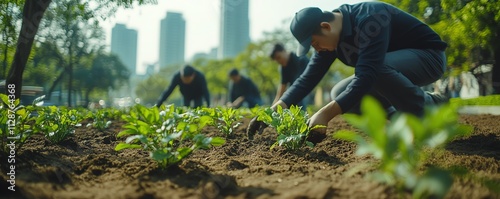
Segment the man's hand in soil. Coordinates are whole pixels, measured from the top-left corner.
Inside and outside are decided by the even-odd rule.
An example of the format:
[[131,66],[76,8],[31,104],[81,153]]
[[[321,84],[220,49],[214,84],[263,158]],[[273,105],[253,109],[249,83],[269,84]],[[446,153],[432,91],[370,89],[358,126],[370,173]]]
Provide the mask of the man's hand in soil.
[[254,138],[255,133],[258,132],[260,135],[263,131],[268,125],[261,121],[258,121],[256,116],[250,121],[248,128],[247,129],[247,135],[249,140],[253,140]]
[[[308,121],[308,126],[311,128],[317,125],[327,126],[329,121],[337,115],[341,114],[342,112],[340,106],[334,101],[332,101],[317,112],[313,115],[311,117]],[[326,138],[326,127],[321,127],[323,128],[317,128],[311,131],[308,136],[306,140],[316,144],[320,142],[325,138]]]
[[[250,122],[248,127],[247,130],[247,135],[249,139],[249,140],[253,140],[255,134],[257,131],[260,135],[263,131],[268,125],[261,121],[258,121],[256,116]],[[285,108],[289,107],[282,101],[280,100],[274,104],[271,108],[274,110],[276,110],[277,106],[282,106],[280,107]]]

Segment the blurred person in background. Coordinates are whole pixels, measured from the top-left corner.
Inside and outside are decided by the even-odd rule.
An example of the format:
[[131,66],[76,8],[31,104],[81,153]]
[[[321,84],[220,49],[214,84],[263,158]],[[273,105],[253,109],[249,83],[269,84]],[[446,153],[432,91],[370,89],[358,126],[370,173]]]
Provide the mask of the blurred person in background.
[[208,89],[206,80],[204,75],[193,67],[189,65],[187,65],[175,73],[168,88],[162,93],[155,106],[159,107],[171,94],[178,85],[181,93],[183,97],[184,106],[196,108],[202,106],[203,99],[205,99],[207,108],[210,106],[210,95]]
[[[309,60],[305,55],[300,57],[297,56],[296,53],[287,51],[282,44],[278,43],[274,45],[274,47],[270,54],[270,58],[279,64],[280,64],[281,84],[278,88],[273,104],[275,104],[282,96],[285,91],[291,86],[292,86],[295,81],[304,71],[309,61]],[[310,102],[312,97],[309,95],[296,104],[296,105],[304,107],[311,103]]]
[[236,69],[232,69],[229,73],[229,77],[231,81],[229,88],[229,93],[230,93],[229,97],[230,102],[226,103],[228,107],[238,108],[242,106],[243,102],[247,104],[247,107],[252,108],[258,105],[262,105],[262,102],[259,91],[257,87],[252,80],[239,74],[239,71]]

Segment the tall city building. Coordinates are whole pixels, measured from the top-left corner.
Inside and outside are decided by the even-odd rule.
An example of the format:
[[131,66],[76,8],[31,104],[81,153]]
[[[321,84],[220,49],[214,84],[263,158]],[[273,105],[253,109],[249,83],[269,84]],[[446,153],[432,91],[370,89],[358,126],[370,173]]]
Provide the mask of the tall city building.
[[117,23],[112,29],[111,42],[111,53],[116,54],[129,71],[131,76],[136,74],[137,50],[138,37],[138,33],[136,30],[127,28],[125,24],[121,24]]
[[220,36],[218,54],[218,58],[230,58],[235,56],[243,51],[250,42],[249,13],[249,0],[221,0],[221,11]]
[[185,42],[186,22],[181,13],[171,12],[167,12],[166,17],[161,21],[160,28],[160,42],[159,67],[165,67],[174,64],[183,64],[185,59]]

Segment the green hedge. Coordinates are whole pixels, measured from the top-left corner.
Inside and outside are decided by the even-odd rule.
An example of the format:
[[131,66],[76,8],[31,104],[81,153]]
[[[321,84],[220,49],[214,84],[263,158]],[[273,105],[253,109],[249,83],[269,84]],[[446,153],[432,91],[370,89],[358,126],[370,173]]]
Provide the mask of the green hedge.
[[455,106],[459,106],[476,105],[500,105],[500,95],[491,95],[487,96],[482,96],[475,98],[468,99],[454,98],[450,99],[450,103]]

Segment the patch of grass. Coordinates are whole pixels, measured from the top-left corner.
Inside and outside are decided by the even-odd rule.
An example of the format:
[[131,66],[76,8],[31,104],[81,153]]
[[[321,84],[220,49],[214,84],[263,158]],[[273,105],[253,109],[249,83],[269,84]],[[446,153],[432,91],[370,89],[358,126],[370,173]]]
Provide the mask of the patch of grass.
[[490,95],[488,96],[482,96],[475,98],[468,99],[454,98],[450,99],[450,104],[455,107],[465,106],[470,105],[481,105],[485,106],[494,105],[500,105],[500,95]]

